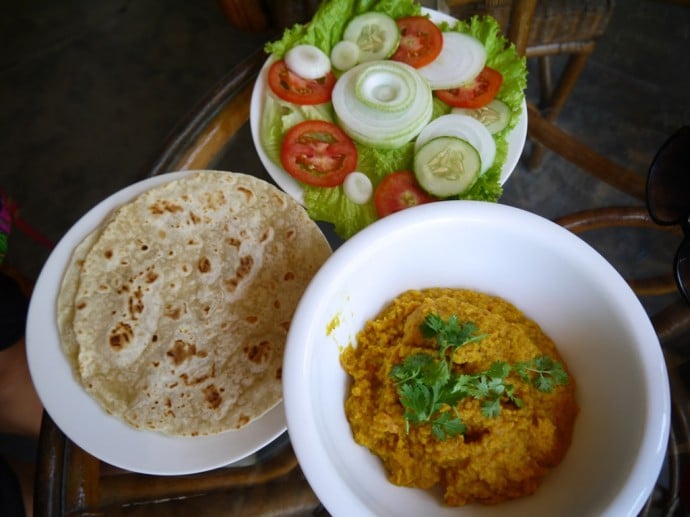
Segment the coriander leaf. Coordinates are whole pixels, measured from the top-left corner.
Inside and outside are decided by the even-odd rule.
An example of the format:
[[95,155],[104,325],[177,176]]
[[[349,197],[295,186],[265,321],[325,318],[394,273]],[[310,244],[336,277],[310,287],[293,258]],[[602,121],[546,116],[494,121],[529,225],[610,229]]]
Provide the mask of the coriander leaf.
[[542,374],[539,374],[533,378],[533,385],[540,391],[548,393],[552,392],[554,388],[554,384],[552,378],[549,377]]
[[468,395],[465,390],[457,389],[457,384],[452,382],[448,382],[443,385],[439,391],[439,395],[438,399],[444,403],[450,406],[454,406]]
[[514,385],[510,384],[505,385],[506,396],[509,400],[519,408],[524,407],[524,402],[520,398],[515,395],[515,389]]
[[500,400],[499,396],[494,398],[486,399],[481,404],[481,411],[483,415],[490,418],[494,418],[500,415],[501,409]]
[[428,365],[426,369],[423,370],[423,380],[436,386],[443,386],[449,381],[451,374],[449,365],[444,361],[437,361]]
[[466,433],[466,427],[459,416],[452,418],[451,411],[443,411],[432,423],[432,431],[436,438],[443,441],[448,437],[457,436]]
[[488,397],[490,393],[490,389],[486,375],[478,375],[475,379],[471,386],[469,388],[470,394],[476,398],[481,398]]
[[553,368],[551,372],[552,377],[553,377],[556,384],[561,385],[567,385],[569,381],[568,375],[564,368],[562,364],[556,363]]
[[515,365],[515,370],[524,381],[531,384],[540,391],[548,393],[552,392],[556,385],[564,385],[568,383],[568,375],[561,363],[554,360],[550,357],[544,355]]
[[421,326],[420,324],[420,330],[423,336],[427,338],[431,338],[435,337],[440,334],[441,330],[445,325],[445,323],[441,317],[435,314],[431,313],[426,316]]
[[392,367],[390,374],[391,377],[398,382],[405,382],[408,380],[421,376],[424,369],[431,363],[435,362],[433,357],[427,354],[419,353],[406,357],[402,364],[396,365]]
[[431,313],[425,317],[423,322],[420,326],[420,330],[423,336],[427,338],[436,337],[440,350],[440,356],[446,358],[446,350],[451,349],[451,352],[463,345],[483,339],[487,335],[475,335],[478,329],[474,323],[469,322],[463,323],[459,323],[457,315],[453,315],[444,321],[439,315]]
[[423,423],[429,420],[431,416],[431,409],[433,402],[433,398],[432,393],[428,386],[421,383],[406,383],[399,387],[399,393],[401,401],[406,410],[405,415],[406,419],[414,423]]
[[499,378],[503,379],[503,378],[507,377],[511,370],[511,366],[507,362],[501,361],[495,361],[491,366],[487,372],[488,375],[494,378]]

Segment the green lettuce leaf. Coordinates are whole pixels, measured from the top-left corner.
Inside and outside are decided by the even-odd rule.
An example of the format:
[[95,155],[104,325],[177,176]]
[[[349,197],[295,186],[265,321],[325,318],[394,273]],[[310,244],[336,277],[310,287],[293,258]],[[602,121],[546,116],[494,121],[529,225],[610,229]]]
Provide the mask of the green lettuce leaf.
[[[359,205],[352,202],[342,192],[342,187],[322,188],[304,185],[304,204],[310,217],[315,220],[330,222],[334,225],[335,232],[343,238],[348,238],[377,220],[377,215],[372,202],[365,205]],[[334,214],[339,214],[335,218]]]
[[266,154],[273,162],[282,167],[280,159],[281,146],[284,135],[291,127],[306,120],[324,120],[330,122],[335,122],[335,116],[331,102],[315,105],[299,105],[285,101],[268,92],[265,96],[262,117],[260,124],[260,136],[261,144]]

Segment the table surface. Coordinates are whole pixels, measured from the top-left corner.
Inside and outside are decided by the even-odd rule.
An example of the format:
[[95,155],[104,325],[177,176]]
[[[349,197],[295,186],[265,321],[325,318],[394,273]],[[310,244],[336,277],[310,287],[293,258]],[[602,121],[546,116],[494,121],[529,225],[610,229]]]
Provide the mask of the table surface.
[[[99,508],[121,504],[128,497],[141,503],[131,511],[133,515],[145,515],[167,511],[180,513],[195,510],[213,513],[214,508],[233,508],[242,513],[262,514],[271,513],[326,513],[304,479],[285,434],[256,456],[256,464],[222,469],[210,473],[179,477],[179,490],[173,502],[166,500],[175,482],[169,478],[154,479],[132,476],[100,463],[73,445],[46,416],[41,438],[36,500],[37,509],[55,515],[71,511],[78,514],[93,511],[96,504]],[[264,57],[260,51],[230,73],[189,116],[166,144],[158,160],[151,165],[151,175],[182,169],[215,169],[244,172],[272,182],[255,152],[248,123],[248,93]],[[677,512],[679,493],[688,492],[688,425],[690,414],[688,396],[690,373],[690,347],[686,333],[670,332],[663,343],[671,376],[674,407],[672,435],[666,460],[656,488],[642,515],[673,515]],[[684,302],[676,302],[674,295],[672,309],[650,313],[654,324],[669,326],[667,316],[671,313],[671,323],[680,315],[685,318],[690,311]],[[327,225],[321,225],[332,246],[337,247],[342,243]]]

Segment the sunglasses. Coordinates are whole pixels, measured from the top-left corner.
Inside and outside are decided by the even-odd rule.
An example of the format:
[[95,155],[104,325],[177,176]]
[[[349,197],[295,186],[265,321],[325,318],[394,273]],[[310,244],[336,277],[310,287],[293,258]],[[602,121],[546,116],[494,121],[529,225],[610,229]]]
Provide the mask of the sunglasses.
[[648,212],[656,224],[667,226],[680,225],[683,231],[684,237],[674,257],[674,275],[676,283],[685,300],[690,304],[690,126],[684,126],[678,130],[664,143],[655,156],[650,166],[647,179],[646,192],[646,201]]

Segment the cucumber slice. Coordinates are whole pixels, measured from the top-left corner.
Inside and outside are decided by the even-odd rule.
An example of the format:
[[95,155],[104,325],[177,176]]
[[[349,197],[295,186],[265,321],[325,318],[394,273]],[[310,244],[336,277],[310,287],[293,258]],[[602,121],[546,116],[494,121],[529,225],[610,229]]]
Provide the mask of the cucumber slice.
[[348,70],[358,64],[360,55],[360,47],[355,43],[350,41],[340,40],[333,48],[330,56],[331,62],[335,68],[344,71]]
[[414,159],[414,170],[415,176],[421,187],[431,194],[443,198],[458,195],[463,193],[474,184],[480,175],[481,161],[478,151],[465,140],[450,136],[441,136],[428,141],[417,150]]
[[494,138],[486,127],[480,122],[470,116],[450,113],[439,117],[430,122],[419,134],[415,143],[415,149],[419,149],[425,143],[434,138],[442,136],[452,136],[469,142],[479,153],[481,160],[481,167],[480,174],[486,172],[492,165],[495,159],[496,153],[496,144]]
[[493,99],[484,107],[474,109],[468,108],[452,108],[451,113],[467,115],[472,117],[484,124],[492,135],[502,131],[508,124],[511,118],[511,112],[509,107],[503,102],[497,99]]
[[391,56],[397,48],[400,36],[399,29],[394,19],[385,14],[371,11],[361,14],[353,18],[346,27],[343,34],[343,39],[357,44],[360,49],[359,61],[362,62],[385,59]]

